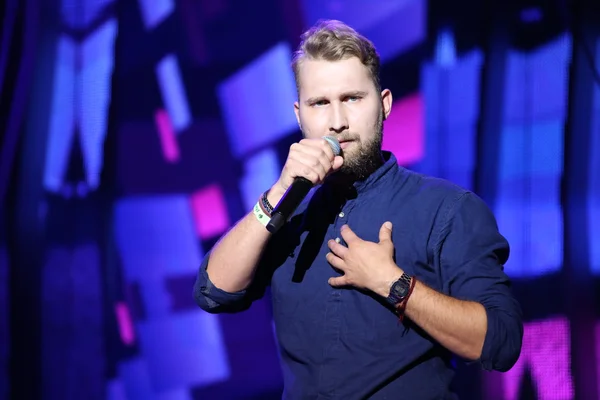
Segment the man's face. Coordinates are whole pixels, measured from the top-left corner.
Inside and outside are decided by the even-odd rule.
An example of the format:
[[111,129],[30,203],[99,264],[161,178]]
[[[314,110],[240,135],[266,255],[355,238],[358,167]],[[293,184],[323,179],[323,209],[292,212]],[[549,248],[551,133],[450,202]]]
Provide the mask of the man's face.
[[341,172],[354,175],[358,178],[363,178],[373,171],[381,162],[382,127],[384,118],[389,115],[392,99],[391,93],[388,89],[378,93],[366,67],[355,57],[334,62],[322,60],[303,60],[299,67],[299,100],[295,105],[295,112],[303,134],[307,138],[317,138],[331,134],[339,139],[343,153],[344,163]]

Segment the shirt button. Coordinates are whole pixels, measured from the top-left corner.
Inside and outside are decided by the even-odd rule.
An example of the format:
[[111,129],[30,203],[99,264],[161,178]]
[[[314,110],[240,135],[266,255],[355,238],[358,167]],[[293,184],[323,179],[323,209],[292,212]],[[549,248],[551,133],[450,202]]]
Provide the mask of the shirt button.
[[340,243],[341,239],[338,237],[334,240],[338,243]]
[[343,217],[342,218],[345,216],[344,212],[340,212],[339,215],[339,217]]

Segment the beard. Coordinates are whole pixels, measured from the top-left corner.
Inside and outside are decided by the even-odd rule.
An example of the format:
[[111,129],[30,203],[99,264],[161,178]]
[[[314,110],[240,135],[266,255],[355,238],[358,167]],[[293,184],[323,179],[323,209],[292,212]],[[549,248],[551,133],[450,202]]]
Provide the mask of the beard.
[[341,141],[353,140],[347,152],[342,151],[344,162],[342,166],[335,175],[342,175],[353,180],[362,180],[366,178],[376,170],[383,164],[382,150],[383,130],[383,117],[381,112],[374,127],[374,135],[369,141],[362,142],[359,135],[346,134],[342,134],[337,138]]

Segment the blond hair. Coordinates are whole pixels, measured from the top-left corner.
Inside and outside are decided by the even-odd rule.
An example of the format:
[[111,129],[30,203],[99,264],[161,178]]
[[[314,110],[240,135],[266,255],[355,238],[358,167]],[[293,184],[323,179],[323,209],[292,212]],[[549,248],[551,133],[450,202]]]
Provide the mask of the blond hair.
[[381,91],[379,75],[380,65],[380,58],[372,42],[349,26],[340,21],[334,20],[320,20],[318,23],[302,34],[300,44],[292,59],[292,67],[294,74],[298,93],[300,84],[299,79],[299,66],[303,59],[334,61],[339,61],[353,57],[357,57],[360,61],[368,70],[377,92]]

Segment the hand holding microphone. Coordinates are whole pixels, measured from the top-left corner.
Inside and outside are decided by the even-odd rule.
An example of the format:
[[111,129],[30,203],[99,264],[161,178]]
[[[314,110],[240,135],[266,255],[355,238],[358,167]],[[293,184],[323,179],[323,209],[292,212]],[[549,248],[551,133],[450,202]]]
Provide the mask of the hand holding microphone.
[[269,192],[276,198],[278,193],[282,193],[280,200],[274,208],[270,222],[266,225],[269,232],[274,233],[282,227],[309,192],[313,186],[322,183],[329,174],[338,170],[343,165],[343,158],[339,155],[341,151],[338,140],[333,135],[318,139],[304,139],[292,145],[287,159],[279,179]]

